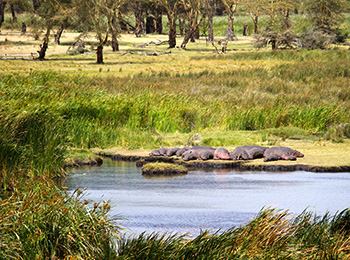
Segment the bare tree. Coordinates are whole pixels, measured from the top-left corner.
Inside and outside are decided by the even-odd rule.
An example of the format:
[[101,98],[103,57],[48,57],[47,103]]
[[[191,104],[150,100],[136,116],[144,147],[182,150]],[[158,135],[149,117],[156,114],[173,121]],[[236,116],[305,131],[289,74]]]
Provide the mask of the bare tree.
[[234,40],[235,36],[234,31],[234,17],[237,10],[237,7],[240,2],[240,0],[222,0],[222,1],[224,5],[226,14],[227,14],[228,20],[228,26],[227,39],[230,40]]
[[115,50],[118,49],[117,40],[117,25],[119,10],[122,4],[122,0],[74,0],[75,12],[85,30],[85,31],[89,31],[93,28],[96,33],[96,38],[98,39],[98,43],[96,51],[97,57],[97,64],[103,64],[103,46],[107,43],[109,34],[112,34],[112,44],[114,43]]
[[46,52],[48,47],[50,34],[54,23],[56,20],[68,14],[69,10],[68,5],[69,7],[69,1],[63,0],[33,0],[32,2],[31,11],[43,19],[45,28],[46,28],[46,32],[44,36],[43,42],[40,46],[40,50],[38,52],[39,55],[38,60],[45,60]]
[[206,15],[206,10],[207,6],[205,1],[201,0],[181,0],[188,22],[187,29],[185,33],[185,36],[181,45],[181,48],[185,48],[189,40],[198,32],[200,24],[201,24],[204,19]]
[[167,15],[169,26],[169,35],[168,33],[169,39],[169,48],[175,48],[176,46],[176,22],[179,9],[181,2],[181,0],[152,0],[154,1],[164,8],[165,11]]
[[208,31],[208,40],[211,42],[215,41],[214,40],[214,33],[213,24],[214,8],[215,1],[213,0],[208,0],[208,6],[209,4],[208,11],[209,9],[208,16],[208,22],[209,26]]
[[262,11],[262,1],[260,0],[242,0],[242,4],[246,7],[246,12],[251,18],[253,22],[254,26],[254,33],[257,34],[259,33],[259,29],[258,24],[259,16]]

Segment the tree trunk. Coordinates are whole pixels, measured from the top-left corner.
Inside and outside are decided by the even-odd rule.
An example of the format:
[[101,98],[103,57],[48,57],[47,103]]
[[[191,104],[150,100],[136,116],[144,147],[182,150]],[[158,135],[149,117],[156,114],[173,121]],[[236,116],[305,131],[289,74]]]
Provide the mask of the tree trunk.
[[215,41],[214,40],[213,22],[213,11],[214,1],[212,0],[210,1],[209,2],[210,9],[208,19],[209,24],[208,35],[208,40],[211,42]]
[[254,33],[257,34],[258,34],[258,15],[255,15],[254,24]]
[[146,32],[147,34],[152,33],[154,33],[156,29],[155,22],[155,18],[151,15],[150,15],[147,10],[146,15]]
[[233,24],[234,20],[229,14],[229,23],[228,28],[227,39],[231,41],[234,40],[234,31]]
[[117,35],[116,34],[112,32],[112,40],[111,45],[113,52],[119,51],[119,43],[117,37]]
[[47,28],[46,34],[45,35],[44,40],[42,45],[40,45],[40,49],[41,50],[37,51],[39,55],[40,56],[36,59],[43,61],[41,60],[44,60],[46,55],[46,51],[48,47],[49,37],[51,28],[50,24]]
[[15,11],[14,4],[12,3],[11,2],[10,6],[12,17],[12,22],[15,23],[17,22],[17,19]]
[[271,40],[271,42],[272,50],[276,50],[277,48],[276,44],[276,40]]
[[143,33],[144,29],[144,23],[142,17],[142,8],[141,6],[137,6],[139,7],[135,8],[134,13],[136,23],[135,26],[135,33],[136,37],[138,37]]
[[103,41],[101,37],[100,40],[100,41],[96,51],[97,57],[97,64],[101,64],[105,63],[103,61],[103,48],[106,43],[107,43],[108,37],[108,33],[106,33],[106,36],[104,40]]
[[175,48],[176,46],[176,23],[174,27],[174,25],[170,26],[169,31],[169,48]]
[[24,22],[22,22],[22,27],[21,32],[23,35],[26,34],[26,23]]
[[157,15],[156,20],[156,31],[158,34],[162,34],[163,33],[162,18],[162,9],[160,8],[159,7],[156,11]]
[[60,39],[64,29],[63,25],[61,25],[59,29],[55,35],[54,45],[55,44],[60,44]]
[[48,41],[46,37],[45,37],[42,45],[40,45],[40,50],[38,51],[39,57],[37,59],[42,61],[43,60],[44,60],[46,55],[46,51],[48,47]]
[[244,24],[243,32],[243,36],[247,36],[248,25],[246,24]]
[[5,13],[6,1],[0,1],[0,28],[1,26],[4,21]]
[[100,43],[97,48],[97,53],[96,51],[97,55],[97,64],[101,64],[105,63],[103,61],[103,43]]

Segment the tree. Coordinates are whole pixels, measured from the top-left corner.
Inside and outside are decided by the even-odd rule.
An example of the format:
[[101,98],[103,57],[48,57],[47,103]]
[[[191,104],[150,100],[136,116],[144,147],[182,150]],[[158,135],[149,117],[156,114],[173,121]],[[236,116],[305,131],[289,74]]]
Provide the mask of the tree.
[[45,58],[49,42],[49,37],[54,23],[57,19],[61,18],[66,15],[68,15],[68,10],[69,10],[68,6],[70,5],[70,0],[33,0],[32,2],[31,11],[35,14],[42,18],[44,22],[44,27],[46,28],[46,32],[42,43],[38,52],[39,55],[38,60],[44,60]]
[[183,41],[181,45],[181,48],[185,49],[186,45],[191,38],[198,32],[200,24],[201,24],[206,15],[206,1],[200,0],[180,0],[182,1],[182,5],[188,21],[187,29],[185,31],[185,35]]
[[163,7],[167,15],[169,26],[169,35],[168,33],[169,39],[169,48],[175,48],[176,46],[176,22],[179,9],[181,2],[181,0],[152,0],[157,3],[162,7]]
[[209,9],[208,18],[209,27],[208,32],[208,40],[211,42],[215,41],[214,40],[214,34],[213,23],[214,7],[215,1],[213,0],[208,0],[208,11]]
[[310,18],[312,25],[309,29],[305,30],[301,36],[302,46],[303,48],[314,49],[320,48],[321,49],[327,48],[330,44],[344,41],[344,37],[342,37],[338,28],[338,25],[342,19],[342,13],[346,8],[346,0],[306,0],[304,2],[305,10]]
[[295,7],[295,1],[291,0],[261,0],[261,8],[269,17],[268,24],[267,28],[263,31],[261,35],[256,37],[257,41],[256,46],[266,46],[271,43],[272,50],[276,50],[279,45],[284,45],[292,48],[292,44],[295,38],[295,33],[289,29],[290,25],[289,16],[289,10]]
[[0,0],[0,29],[1,27],[1,26],[4,21],[5,13],[5,9],[7,2],[2,0]]
[[234,25],[233,27],[234,22],[234,18],[237,8],[238,3],[239,5],[240,0],[222,0],[222,1],[224,5],[226,14],[227,14],[228,20],[228,26],[227,39],[230,40],[234,40],[235,35],[234,32]]
[[305,9],[308,15],[309,16],[314,27],[319,29],[324,32],[333,31],[337,26],[341,20],[341,15],[344,10],[346,6],[346,0],[305,0]]
[[260,13],[262,12],[262,1],[260,0],[242,0],[242,4],[246,7],[246,12],[251,18],[253,22],[254,26],[254,33],[257,34],[259,33],[258,21]]
[[[122,0],[74,0],[73,2],[76,16],[79,21],[86,32],[92,31],[96,32],[96,37],[98,40],[98,44],[96,49],[97,59],[97,64],[103,64],[103,46],[107,43],[109,34],[112,34],[112,44],[117,45],[117,32],[118,28],[117,23],[118,19],[119,9],[122,3]],[[114,46],[116,50],[119,47]]]

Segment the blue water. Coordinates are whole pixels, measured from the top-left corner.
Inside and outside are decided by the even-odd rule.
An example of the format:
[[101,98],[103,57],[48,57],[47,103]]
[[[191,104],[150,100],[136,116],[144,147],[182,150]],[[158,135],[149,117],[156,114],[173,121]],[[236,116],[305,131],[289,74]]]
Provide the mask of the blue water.
[[119,221],[121,225],[127,229],[127,233],[139,234],[144,231],[150,233],[155,231],[184,233],[190,231],[196,234],[202,229],[218,230],[246,224],[264,207],[271,207],[281,209],[289,209],[292,214],[299,214],[306,209],[321,214],[328,212],[335,213],[340,210],[350,207],[350,173],[331,173],[291,172],[258,172],[227,170],[202,170],[190,171],[187,175],[174,177],[148,178],[143,177],[140,169],[136,167],[134,163],[105,160],[101,167],[83,168],[72,170],[66,183],[71,191],[77,188],[86,189],[86,194],[84,198],[92,202],[109,201],[112,207],[111,216],[121,215],[128,220]]

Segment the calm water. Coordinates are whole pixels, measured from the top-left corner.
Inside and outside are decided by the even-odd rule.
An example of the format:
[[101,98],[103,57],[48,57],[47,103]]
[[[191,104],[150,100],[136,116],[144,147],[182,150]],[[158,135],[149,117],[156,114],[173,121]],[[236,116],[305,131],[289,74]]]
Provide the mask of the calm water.
[[119,162],[104,160],[104,165],[100,167],[73,169],[67,182],[70,191],[79,188],[86,188],[86,194],[85,199],[97,202],[104,200],[110,201],[112,208],[111,215],[120,215],[129,220],[119,222],[132,233],[138,234],[144,231],[150,232],[157,231],[181,232],[192,231],[197,232],[201,229],[225,229],[248,223],[263,207],[272,207],[280,209],[288,209],[293,213],[298,214],[307,208],[320,214],[330,211],[331,213],[350,207],[350,173],[321,173],[299,172],[242,172],[231,170],[214,170],[206,171],[202,170],[190,171],[188,175],[175,177],[159,178],[146,178],[142,176],[140,169],[136,168],[135,163]]

